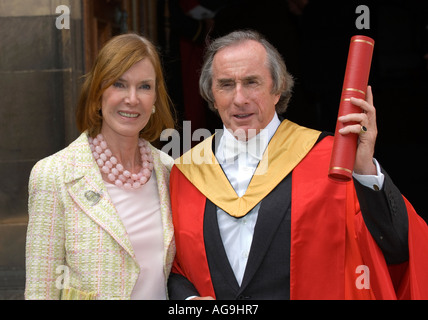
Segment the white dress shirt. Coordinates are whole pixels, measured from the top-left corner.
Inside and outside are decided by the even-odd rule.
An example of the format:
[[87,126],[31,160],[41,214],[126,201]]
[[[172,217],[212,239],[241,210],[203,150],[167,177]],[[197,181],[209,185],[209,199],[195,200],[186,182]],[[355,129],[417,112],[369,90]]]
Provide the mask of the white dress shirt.
[[[242,142],[238,142],[231,133],[225,128],[217,149],[215,153],[218,161],[232,186],[239,197],[244,195],[260,160],[270,140],[281,123],[276,113],[268,125],[255,137],[249,140],[247,146]],[[236,218],[231,216],[221,209],[217,207],[217,216],[220,233],[225,250],[230,264],[234,272],[238,284],[241,285],[247,263],[256,223],[261,202],[259,202],[248,214],[241,218]],[[377,170],[378,175],[374,176],[366,176],[354,174],[354,177],[362,184],[373,189],[377,188],[381,189],[383,185],[384,176],[380,171],[379,164],[374,160]],[[247,151],[234,155],[227,151],[232,148],[241,149],[247,149]]]

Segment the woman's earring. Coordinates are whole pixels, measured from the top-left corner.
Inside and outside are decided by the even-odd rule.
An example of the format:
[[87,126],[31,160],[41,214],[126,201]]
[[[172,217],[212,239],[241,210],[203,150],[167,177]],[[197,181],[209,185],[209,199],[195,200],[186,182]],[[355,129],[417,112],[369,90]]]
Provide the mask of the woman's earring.
[[156,110],[155,104],[154,106],[153,104],[152,113],[153,114],[155,114]]

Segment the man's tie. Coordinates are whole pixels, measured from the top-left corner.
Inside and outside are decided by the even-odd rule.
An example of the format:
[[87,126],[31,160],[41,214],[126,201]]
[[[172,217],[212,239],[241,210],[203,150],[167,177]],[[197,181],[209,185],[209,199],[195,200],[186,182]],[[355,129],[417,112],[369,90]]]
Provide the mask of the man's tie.
[[260,161],[262,158],[266,144],[267,143],[262,143],[262,139],[267,139],[264,134],[260,134],[247,141],[241,141],[229,136],[225,137],[224,152],[224,160],[228,163],[232,163],[236,159],[238,155],[242,153],[251,155],[254,158]]

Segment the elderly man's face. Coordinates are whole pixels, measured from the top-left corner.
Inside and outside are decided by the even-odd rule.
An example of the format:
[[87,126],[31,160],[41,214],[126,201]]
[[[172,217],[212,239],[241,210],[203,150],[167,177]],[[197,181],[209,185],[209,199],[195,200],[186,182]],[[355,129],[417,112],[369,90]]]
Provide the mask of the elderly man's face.
[[239,131],[246,133],[246,138],[250,138],[267,126],[274,116],[276,104],[280,98],[280,94],[272,94],[272,87],[273,83],[271,75],[267,65],[267,56],[265,48],[257,42],[252,40],[249,40],[242,43],[219,50],[214,57],[212,69],[213,73],[212,89],[215,101],[214,106],[218,111],[223,123],[227,129],[232,130],[236,136],[240,136]]

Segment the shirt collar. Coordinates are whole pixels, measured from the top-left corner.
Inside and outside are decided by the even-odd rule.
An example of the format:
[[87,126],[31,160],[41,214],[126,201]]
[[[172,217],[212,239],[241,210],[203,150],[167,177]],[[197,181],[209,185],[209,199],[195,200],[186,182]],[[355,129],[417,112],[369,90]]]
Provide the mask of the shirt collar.
[[273,118],[265,128],[260,131],[257,135],[246,142],[238,141],[232,134],[232,133],[223,126],[223,134],[220,140],[216,155],[220,163],[229,162],[236,158],[241,153],[247,153],[257,160],[261,160],[264,152],[270,140],[278,128],[281,122],[276,112],[273,117]]

